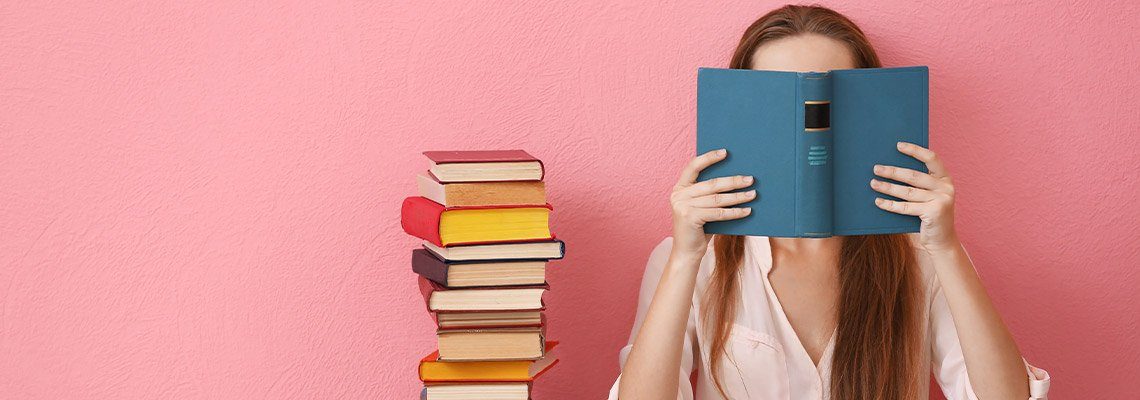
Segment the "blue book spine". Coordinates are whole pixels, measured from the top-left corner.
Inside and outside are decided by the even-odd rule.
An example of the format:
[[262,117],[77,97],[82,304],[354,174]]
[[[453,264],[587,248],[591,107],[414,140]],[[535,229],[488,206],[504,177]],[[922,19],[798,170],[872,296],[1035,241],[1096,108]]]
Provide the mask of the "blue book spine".
[[795,178],[795,198],[794,223],[796,235],[802,237],[832,237],[833,219],[833,177],[832,148],[833,138],[830,123],[830,106],[832,95],[832,80],[829,73],[801,73],[798,80],[797,91],[797,114]]

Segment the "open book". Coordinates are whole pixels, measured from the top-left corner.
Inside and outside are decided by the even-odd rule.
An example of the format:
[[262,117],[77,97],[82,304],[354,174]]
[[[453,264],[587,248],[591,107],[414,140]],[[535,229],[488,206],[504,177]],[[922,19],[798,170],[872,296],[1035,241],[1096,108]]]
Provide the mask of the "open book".
[[891,213],[878,208],[874,203],[875,197],[889,197],[870,188],[874,164],[892,165],[926,172],[924,164],[896,150],[896,142],[904,141],[928,147],[928,69],[924,67],[835,70],[824,73],[809,73],[703,68],[698,71],[697,154],[721,148],[729,150],[727,158],[702,172],[700,180],[733,175],[754,175],[757,199],[739,206],[752,206],[752,213],[743,219],[706,224],[707,233],[785,237],[815,237],[918,232],[919,218]]

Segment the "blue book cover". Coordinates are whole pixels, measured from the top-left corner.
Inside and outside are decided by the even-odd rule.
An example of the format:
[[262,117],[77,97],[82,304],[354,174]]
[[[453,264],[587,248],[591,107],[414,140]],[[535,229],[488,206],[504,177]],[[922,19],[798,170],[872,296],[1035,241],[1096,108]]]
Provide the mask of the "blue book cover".
[[919,232],[919,218],[881,211],[874,203],[875,197],[889,197],[870,188],[875,163],[927,171],[921,162],[895,150],[898,140],[928,146],[928,67],[848,69],[809,73],[706,68],[698,70],[697,154],[725,147],[729,157],[701,172],[700,180],[733,175],[754,175],[757,198],[740,206],[752,207],[752,213],[743,219],[705,224],[706,233],[783,237],[818,237]]

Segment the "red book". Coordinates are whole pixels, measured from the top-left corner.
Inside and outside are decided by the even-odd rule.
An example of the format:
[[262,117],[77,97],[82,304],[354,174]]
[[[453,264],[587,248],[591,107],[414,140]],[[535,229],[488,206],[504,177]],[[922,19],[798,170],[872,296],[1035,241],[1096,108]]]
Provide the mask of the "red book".
[[542,285],[511,287],[487,287],[456,289],[449,289],[421,276],[417,275],[420,290],[428,309],[435,312],[513,311],[538,310],[545,310],[542,295],[550,288],[547,284]]
[[548,204],[540,206],[524,205],[490,206],[447,207],[423,197],[409,197],[404,200],[401,209],[401,225],[405,232],[442,247],[460,244],[481,244],[515,242],[545,241],[553,238],[549,228],[549,217],[552,207]]
[[427,151],[423,153],[433,163],[428,171],[440,182],[446,183],[453,182],[527,181],[535,181],[542,180],[544,173],[544,168],[541,161],[522,150],[479,150],[477,151]]

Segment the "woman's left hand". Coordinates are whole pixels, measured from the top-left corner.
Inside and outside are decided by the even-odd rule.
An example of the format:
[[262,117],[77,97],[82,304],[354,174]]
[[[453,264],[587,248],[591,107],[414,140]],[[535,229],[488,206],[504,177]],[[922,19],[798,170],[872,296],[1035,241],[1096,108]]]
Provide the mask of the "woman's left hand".
[[956,250],[959,244],[954,227],[954,188],[950,177],[941,161],[934,152],[921,146],[905,142],[898,142],[897,147],[899,151],[925,163],[929,173],[894,166],[874,165],[874,175],[905,183],[910,186],[896,184],[876,179],[870,180],[870,185],[875,191],[899,198],[906,201],[896,201],[876,197],[875,202],[880,209],[900,214],[917,216],[921,219],[920,244],[929,252]]

